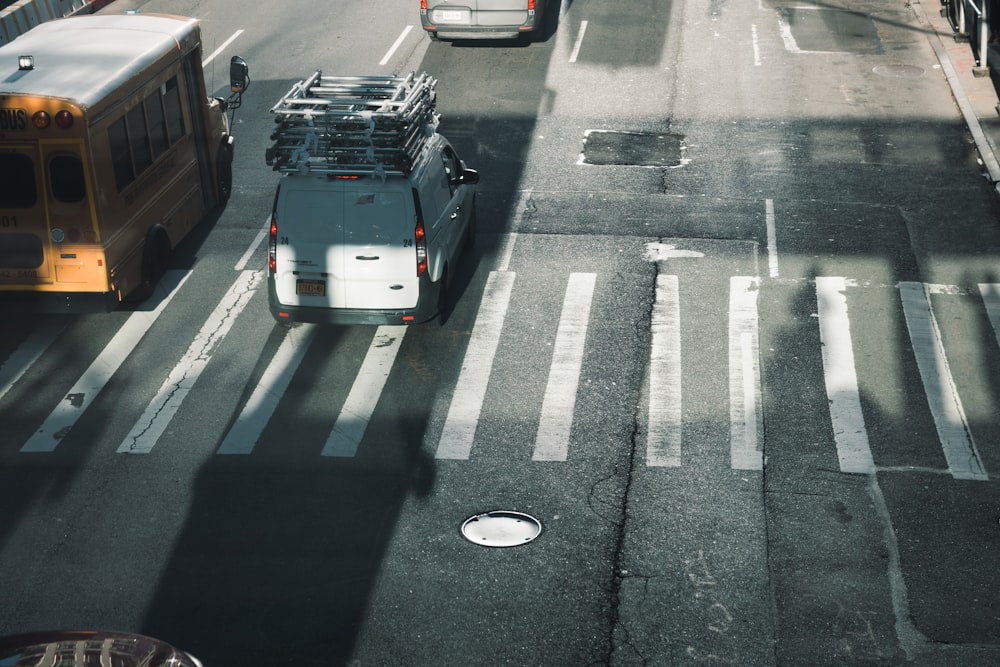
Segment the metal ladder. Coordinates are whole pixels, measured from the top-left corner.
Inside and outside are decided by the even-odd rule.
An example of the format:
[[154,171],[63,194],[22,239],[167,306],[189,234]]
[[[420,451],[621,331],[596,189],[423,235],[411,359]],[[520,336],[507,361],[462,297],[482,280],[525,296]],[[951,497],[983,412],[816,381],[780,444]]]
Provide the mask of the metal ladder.
[[408,174],[437,128],[439,117],[435,109],[437,81],[425,73],[403,76],[324,76],[319,69],[312,76],[295,84],[270,110],[275,116],[275,127],[270,137],[273,143],[265,152],[266,163],[276,171],[284,172],[389,175]]

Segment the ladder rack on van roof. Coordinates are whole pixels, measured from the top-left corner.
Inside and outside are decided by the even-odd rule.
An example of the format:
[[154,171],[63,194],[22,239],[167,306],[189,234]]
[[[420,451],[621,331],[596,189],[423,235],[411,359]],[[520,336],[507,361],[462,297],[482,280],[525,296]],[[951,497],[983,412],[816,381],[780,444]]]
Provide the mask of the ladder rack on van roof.
[[266,163],[276,171],[382,175],[407,175],[438,126],[439,117],[435,109],[435,89],[437,81],[425,73],[403,76],[324,76],[320,70],[310,77],[295,84],[270,110],[275,116],[275,128],[271,136],[273,143],[266,151]]

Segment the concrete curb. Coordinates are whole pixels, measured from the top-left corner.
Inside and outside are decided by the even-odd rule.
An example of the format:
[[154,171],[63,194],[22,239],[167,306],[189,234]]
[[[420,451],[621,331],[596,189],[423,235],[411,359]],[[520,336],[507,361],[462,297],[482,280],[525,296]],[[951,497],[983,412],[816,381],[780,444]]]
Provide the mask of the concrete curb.
[[[1000,141],[1000,136],[995,136],[999,106],[996,89],[990,77],[976,71],[974,54],[969,43],[957,43],[950,25],[940,15],[940,7],[933,18],[926,13],[923,2],[912,2],[911,6],[920,21],[931,29],[934,34],[928,38],[945,75],[964,120],[975,144],[987,176],[996,191],[1000,195],[1000,162],[997,157],[996,147]],[[974,91],[971,97],[968,92],[969,88]]]

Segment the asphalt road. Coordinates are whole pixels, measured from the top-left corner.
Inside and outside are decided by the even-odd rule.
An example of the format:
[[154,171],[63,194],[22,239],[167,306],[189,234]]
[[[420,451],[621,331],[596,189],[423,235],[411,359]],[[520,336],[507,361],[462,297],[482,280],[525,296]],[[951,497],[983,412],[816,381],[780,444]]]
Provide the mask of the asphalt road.
[[[119,0],[103,11],[166,11],[202,18],[205,48],[210,94],[225,94],[229,56],[246,57],[253,82],[236,117],[235,192],[228,206],[177,249],[157,301],[169,298],[158,317],[123,349],[116,341],[143,317],[129,311],[66,318],[2,315],[0,379],[26,368],[0,395],[0,634],[56,627],[99,627],[154,635],[189,650],[209,665],[842,665],[982,665],[1000,661],[998,490],[1000,463],[1000,287],[998,208],[922,26],[910,8],[860,0],[833,4],[562,0],[554,4],[546,32],[531,43],[431,43],[420,31],[416,2],[350,3]],[[455,306],[446,321],[407,328],[280,326],[271,321],[260,279],[264,257],[260,239],[278,178],[264,163],[274,101],[318,66],[328,73],[377,74],[426,70],[439,79],[440,128],[480,177],[477,249],[454,276]],[[355,453],[321,455],[346,403],[373,376],[365,361],[382,350],[390,369]],[[496,510],[527,513],[541,521],[542,534],[520,547],[492,548],[462,538],[465,519]],[[156,400],[172,373],[190,371],[197,357],[204,369],[168,415]],[[76,400],[87,406],[50,451],[32,451],[31,442],[51,442],[50,415]],[[76,391],[89,369],[119,362],[104,386]],[[475,425],[472,440],[455,435],[463,417]]]

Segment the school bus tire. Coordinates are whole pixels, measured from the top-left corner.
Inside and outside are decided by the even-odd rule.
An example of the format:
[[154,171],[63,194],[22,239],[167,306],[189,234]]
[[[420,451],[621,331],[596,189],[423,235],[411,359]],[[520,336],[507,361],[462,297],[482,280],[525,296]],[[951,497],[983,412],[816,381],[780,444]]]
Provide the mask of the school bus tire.
[[139,286],[130,297],[130,301],[143,301],[152,296],[159,281],[165,271],[167,259],[170,251],[170,241],[165,229],[159,225],[155,225],[148,231],[143,250],[141,282]]
[[225,141],[220,147],[217,156],[216,166],[218,201],[219,206],[226,205],[231,196],[233,179],[232,169],[233,155],[232,147]]

